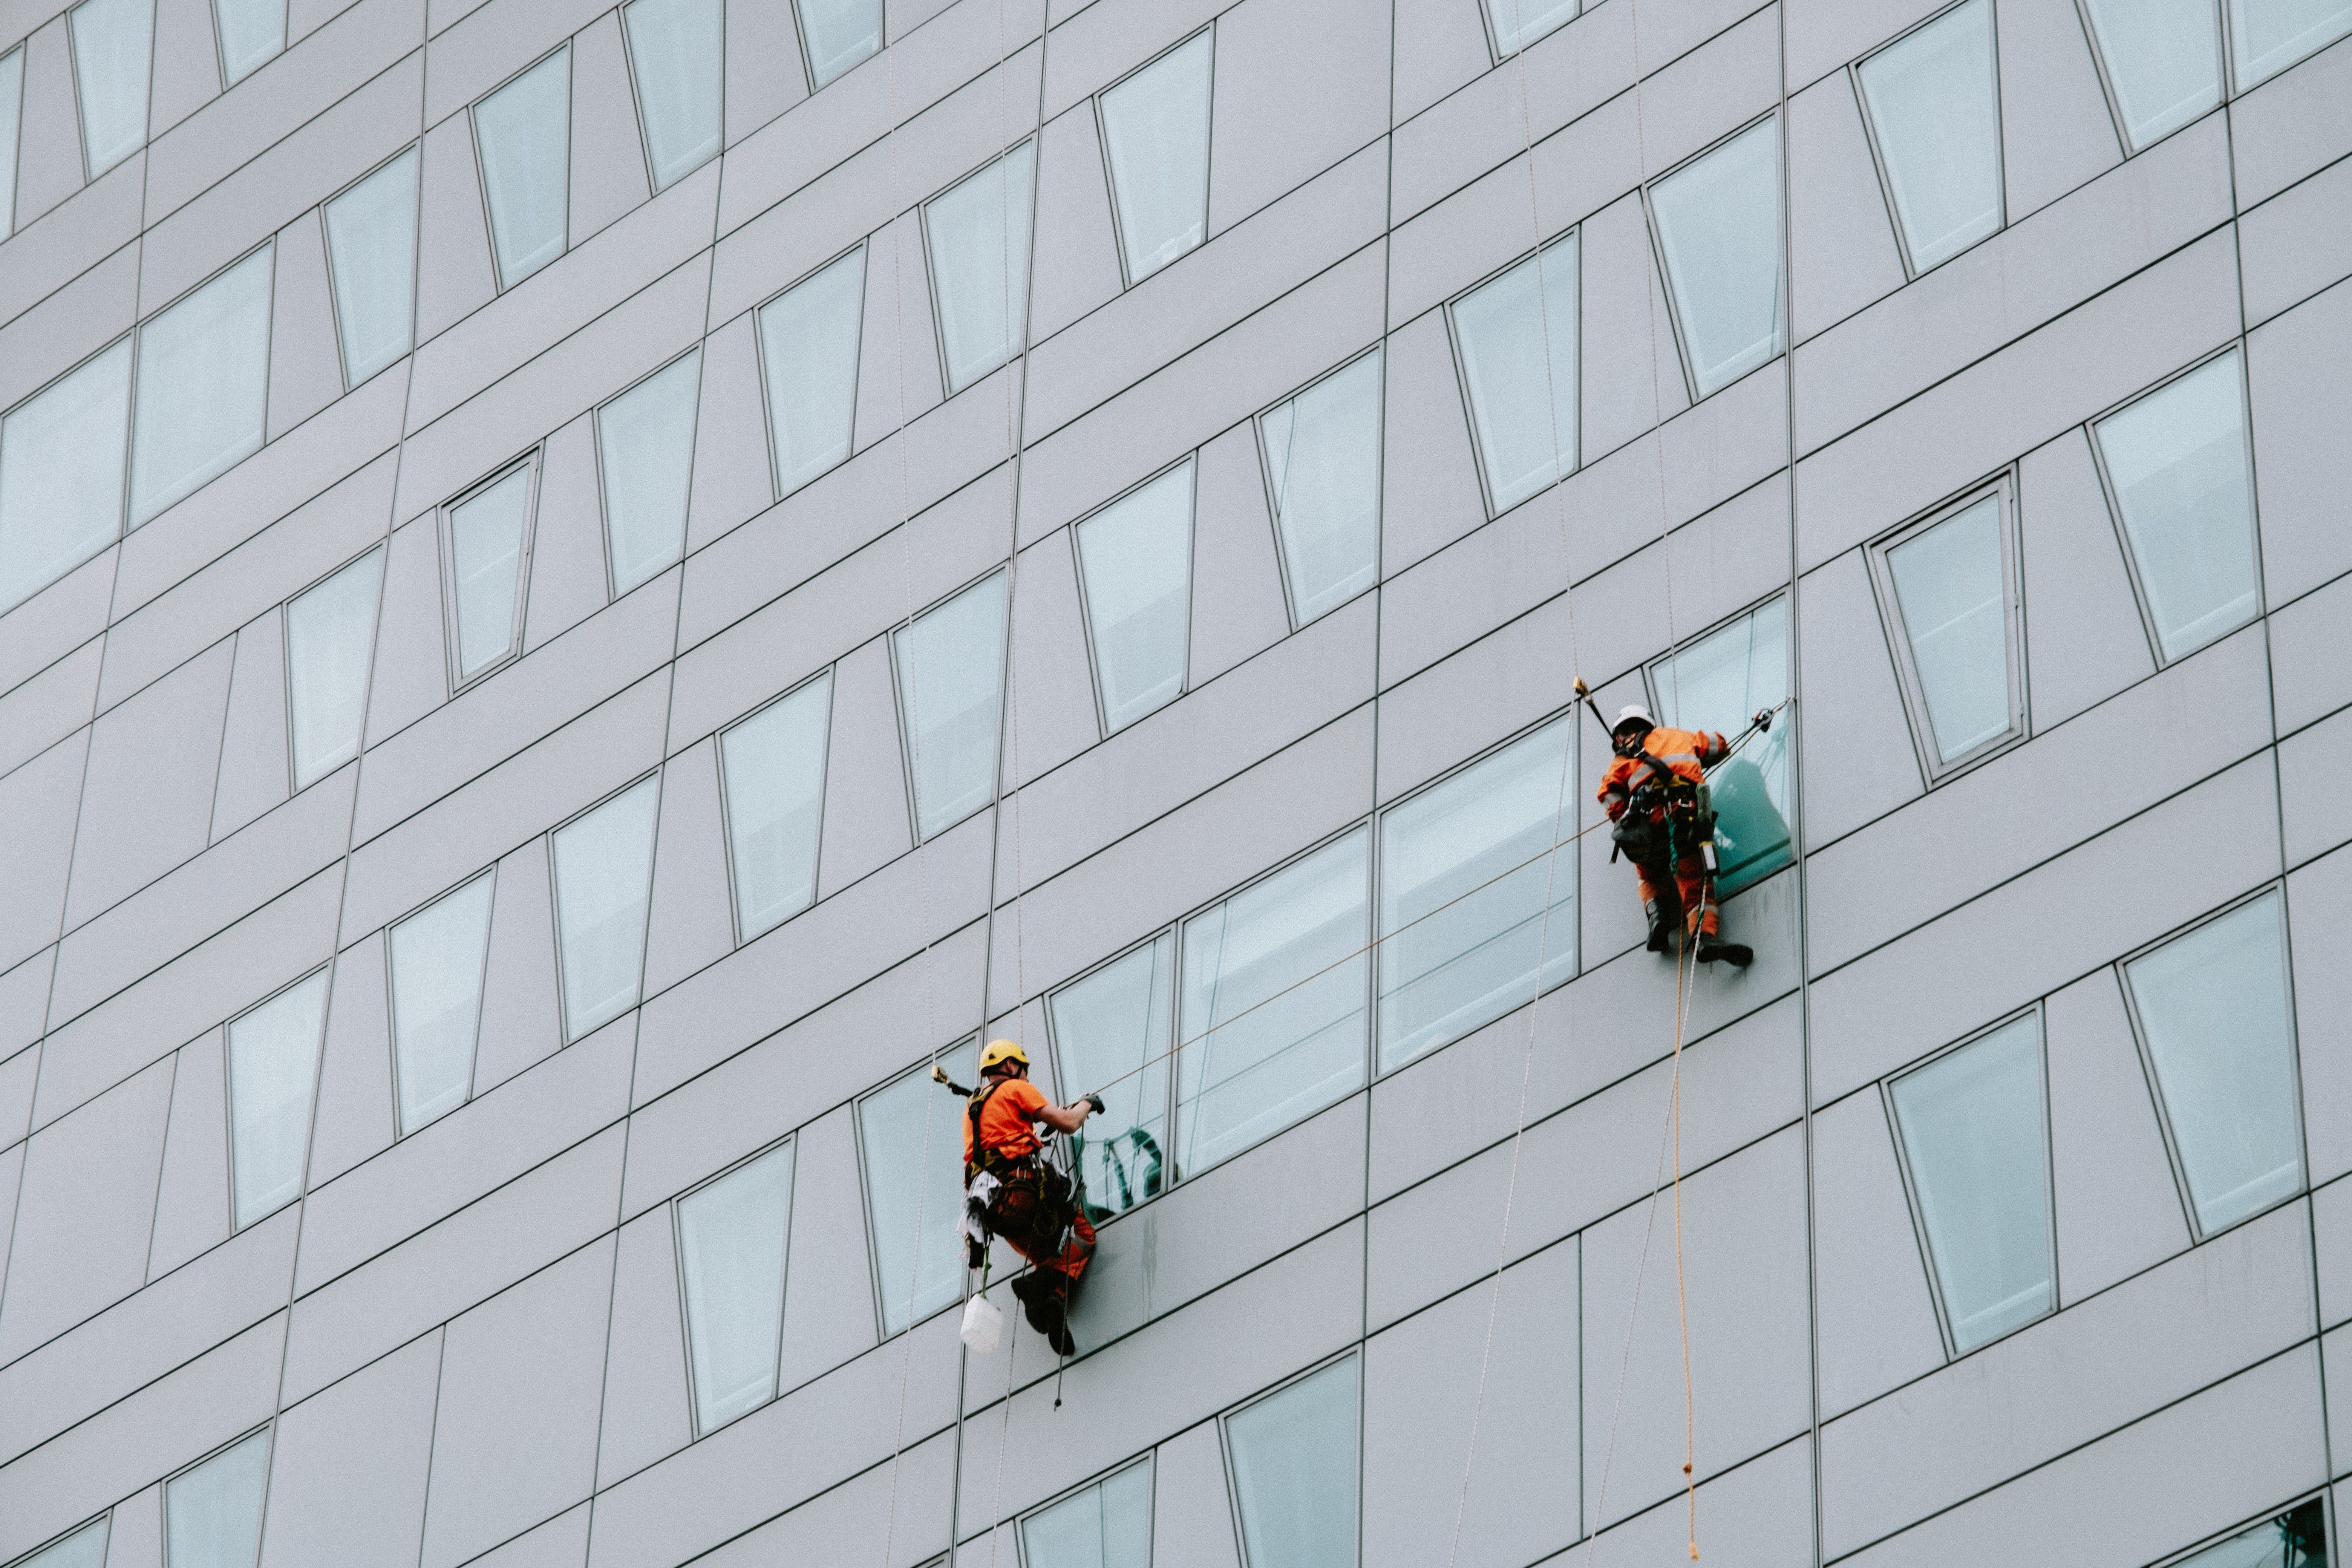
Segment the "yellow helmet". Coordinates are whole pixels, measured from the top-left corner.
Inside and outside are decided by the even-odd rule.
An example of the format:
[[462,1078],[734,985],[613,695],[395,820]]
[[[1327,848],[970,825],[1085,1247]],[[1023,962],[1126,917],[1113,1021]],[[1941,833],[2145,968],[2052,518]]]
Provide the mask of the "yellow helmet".
[[1030,1065],[1029,1059],[1021,1045],[1012,1040],[1001,1038],[988,1042],[981,1053],[979,1063],[981,1070],[984,1073],[1009,1060],[1017,1062],[1025,1068]]

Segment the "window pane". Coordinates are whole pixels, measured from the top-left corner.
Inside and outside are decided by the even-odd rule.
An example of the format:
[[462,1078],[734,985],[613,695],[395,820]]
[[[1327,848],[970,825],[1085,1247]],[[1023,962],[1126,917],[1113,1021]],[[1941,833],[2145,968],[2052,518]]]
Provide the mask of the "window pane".
[[1917,270],[1932,267],[2000,227],[2002,209],[2002,174],[1990,0],[1969,0],[1861,64],[1859,76],[1903,231]]
[[2220,103],[2221,94],[2220,48],[2213,0],[2087,0],[2086,9],[2133,146],[2143,147]]
[[862,246],[759,310],[759,322],[772,438],[781,493],[789,493],[848,457],[852,446],[866,252]]
[[150,76],[153,0],[84,0],[70,12],[70,29],[84,145],[89,176],[94,178],[138,149],[145,138]]
[[353,386],[400,358],[411,345],[416,237],[417,153],[413,148],[325,206],[326,227],[347,383]]
[[480,1013],[495,872],[482,875],[392,928],[389,940],[394,1051],[401,1131],[410,1132],[466,1101],[470,1090]]
[[236,1225],[240,1228],[275,1211],[299,1194],[302,1177],[327,992],[327,976],[323,970],[231,1023],[227,1033]]
[[[886,1332],[895,1333],[961,1298],[962,1274],[961,1123],[965,1103],[929,1080],[927,1066],[908,1073],[859,1102],[858,1113],[879,1294]],[[940,1054],[939,1063],[952,1079],[971,1085],[976,1079],[977,1043],[969,1041]]]
[[1578,0],[1486,0],[1499,54],[1509,56],[1560,26],[1579,14]]
[[451,509],[450,528],[459,678],[467,680],[512,652],[516,640],[521,555],[530,501],[530,467],[526,463]]
[[260,1432],[170,1481],[166,1487],[167,1568],[251,1568],[257,1555],[269,1454],[268,1434]]
[[658,777],[650,777],[555,833],[553,848],[567,1039],[576,1039],[635,1005],[639,996],[658,796]]
[[1666,271],[1698,394],[1706,397],[1770,358],[1779,350],[1780,237],[1777,124],[1769,118],[1653,187],[1651,197]]
[[2237,89],[2242,91],[2352,30],[2352,4],[2345,0],[2230,0],[2230,16]]
[[568,205],[569,56],[567,46],[478,104],[474,116],[494,247],[502,286],[513,285],[561,254],[565,247]]
[[1179,1171],[1195,1173],[1301,1120],[1360,1087],[1364,1079],[1368,834],[1360,828],[1184,923],[1178,1073]]
[[17,1568],[103,1568],[107,1548],[110,1515],[95,1521],[20,1563]]
[[705,1433],[774,1395],[779,1372],[786,1250],[793,1169],[793,1145],[787,1143],[679,1201],[677,1220],[698,1426]]
[[1129,277],[1136,282],[1199,245],[1204,237],[1208,191],[1213,34],[1205,31],[1103,94],[1100,102],[1102,124]]
[[1099,1089],[1107,1110],[1073,1138],[1091,1216],[1098,1219],[1130,1208],[1160,1192],[1175,1174],[1165,1163],[1168,1062],[1173,996],[1174,940],[1165,935],[1055,994],[1049,1004],[1061,1080],[1076,1095]]
[[0,607],[12,606],[48,585],[112,542],[120,534],[130,395],[131,344],[127,338],[0,419]]
[[25,50],[19,47],[0,58],[0,238],[12,232]]
[[820,88],[879,49],[882,15],[882,0],[798,0],[803,37],[806,46],[812,76]]
[[221,55],[226,82],[232,85],[282,51],[285,44],[286,20],[285,0],[214,0]]
[[2038,1020],[2028,1016],[1895,1081],[1893,1100],[1956,1351],[1964,1352],[2052,1310],[2051,1223],[2042,1057]]
[[919,836],[927,837],[980,809],[992,799],[998,761],[999,700],[1003,653],[1004,576],[1000,571],[894,634],[900,701],[911,762]]
[[1571,234],[1456,302],[1453,313],[1474,427],[1493,506],[1498,513],[1534,495],[1575,467],[1578,459],[1578,252],[1576,237]]
[[719,153],[721,137],[722,75],[722,0],[633,0],[623,9],[632,68],[643,117],[656,189],[662,188]]
[[1296,620],[1303,626],[1371,585],[1377,575],[1380,512],[1381,353],[1374,351],[1264,416],[1260,422],[1276,517]]
[[1027,1568],[1150,1568],[1152,1465],[1149,1456],[1142,1461],[1021,1521],[1023,1559]]
[[2295,1099],[2294,1042],[2289,1006],[2281,901],[2273,891],[2126,964],[2131,989],[2200,1226],[2209,1234],[2291,1194],[2302,1186]]
[[2173,1564],[2171,1568],[2326,1568],[2329,1563],[2324,1504],[2315,1498],[2284,1515]]
[[1563,719],[1386,813],[1381,824],[1380,930],[1381,1068],[1387,1071],[1492,1020],[1537,994],[1539,953],[1544,988],[1559,984],[1574,973],[1577,954],[1574,855],[1575,804],[1569,795],[1573,726]]
[[1076,538],[1096,668],[1107,725],[1116,731],[1180,695],[1185,679],[1189,631],[1193,467],[1191,459],[1079,524]]
[[260,447],[265,434],[273,247],[267,246],[147,323],[141,332],[131,461],[131,526],[136,527]]
[[2192,651],[2252,619],[2257,612],[2255,543],[2238,357],[2234,350],[2099,422],[2095,428],[2162,653],[2168,660]]
[[288,668],[295,787],[302,789],[359,753],[383,554],[380,546],[291,602],[287,621]]
[[2002,563],[2001,499],[1994,494],[1897,545],[1886,558],[1917,680],[1941,760],[1949,763],[2013,727],[2006,580]]
[[1248,1568],[1352,1568],[1358,1560],[1359,1400],[1357,1360],[1351,1355],[1228,1417],[1226,1429]]
[[1024,329],[1034,145],[1024,143],[933,200],[926,208],[927,230],[950,393],[959,391],[1007,360],[1020,347]]
[[693,458],[698,389],[698,348],[618,396],[597,412],[601,465],[614,593],[624,595],[682,557]]
[[830,702],[829,672],[722,734],[720,744],[740,932],[745,942],[771,929],[815,900]]
[[[1757,711],[1783,700],[1790,689],[1786,600],[1777,599],[1652,667],[1650,681],[1665,724],[1738,736]],[[1790,863],[1788,746],[1793,726],[1783,712],[1768,733],[1752,738],[1732,759],[1710,773],[1712,807],[1717,817],[1718,891],[1727,896]]]

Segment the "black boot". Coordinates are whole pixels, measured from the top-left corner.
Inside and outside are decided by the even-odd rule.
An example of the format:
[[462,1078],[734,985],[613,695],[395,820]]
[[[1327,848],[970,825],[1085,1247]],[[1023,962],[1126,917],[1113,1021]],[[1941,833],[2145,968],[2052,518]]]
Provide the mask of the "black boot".
[[1066,1300],[1061,1291],[1043,1287],[1039,1288],[1034,1289],[1024,1300],[1026,1316],[1031,1326],[1045,1338],[1059,1356],[1067,1357],[1075,1355],[1076,1346],[1066,1324]]
[[1743,969],[1751,963],[1753,957],[1752,950],[1747,945],[1725,942],[1713,935],[1701,935],[1696,955],[1698,963],[1710,963],[1721,961]]
[[1648,923],[1647,940],[1645,944],[1647,951],[1657,953],[1667,952],[1672,940],[1674,922],[1664,914],[1655,900],[1644,903],[1644,910]]

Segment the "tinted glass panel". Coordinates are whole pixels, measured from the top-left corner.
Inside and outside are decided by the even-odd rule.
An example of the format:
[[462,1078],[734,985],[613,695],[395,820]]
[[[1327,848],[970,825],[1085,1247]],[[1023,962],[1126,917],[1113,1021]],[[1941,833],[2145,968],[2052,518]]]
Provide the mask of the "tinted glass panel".
[[2170,1568],[2327,1568],[2329,1561],[2324,1503],[2315,1498],[2285,1514],[2174,1563]]
[[235,1221],[242,1228],[296,1198],[300,1189],[310,1121],[319,1048],[327,997],[327,975],[322,971],[234,1021],[227,1031]]
[[[1789,694],[1786,600],[1777,599],[1651,668],[1651,685],[1665,724],[1717,731],[1735,739],[1757,711],[1780,702]],[[1749,740],[1736,755],[1708,774],[1717,831],[1718,890],[1727,896],[1790,863],[1788,747],[1791,727],[1785,713],[1777,717],[1769,732]]]
[[1916,268],[1930,268],[2000,226],[2002,207],[2001,149],[1994,68],[1990,0],[1970,0],[1864,62],[1858,72],[1896,209]]
[[273,247],[267,246],[150,321],[141,331],[131,462],[131,525],[144,521],[258,448],[265,434]]
[[1265,415],[1260,421],[1273,504],[1295,618],[1301,626],[1369,588],[1377,577],[1381,485],[1381,354],[1376,350]]
[[2352,4],[2345,0],[2230,0],[2230,13],[2234,73],[2241,92],[2352,30]]
[[988,805],[993,795],[998,759],[999,700],[1003,653],[1004,576],[999,572],[894,633],[901,712],[905,723],[919,835],[928,837]]
[[12,606],[58,579],[116,539],[121,528],[130,396],[131,343],[126,339],[11,412],[0,423],[0,607]]
[[717,153],[721,141],[722,71],[722,0],[631,0],[623,12],[656,189],[665,186]]
[[928,204],[926,225],[950,391],[960,391],[1018,351],[1024,334],[1034,147],[1026,142]]
[[2257,614],[2257,575],[2251,476],[2248,468],[2238,355],[2232,351],[2099,422],[2095,427],[2137,569],[2138,578],[2164,658],[2177,658],[2246,623]]
[[1213,34],[1204,32],[1104,93],[1100,100],[1102,125],[1129,278],[1136,282],[1199,245],[1204,236],[1208,195]]
[[2132,145],[2145,146],[2218,104],[2221,95],[2220,47],[2213,0],[2086,0],[2086,9]]
[[700,355],[697,349],[600,408],[597,422],[605,513],[614,592],[624,595],[682,557],[693,459]]
[[286,18],[285,0],[215,0],[219,45],[226,80],[232,85],[282,51],[285,42]]
[[791,492],[849,456],[855,414],[866,253],[862,246],[759,310],[759,323],[772,439],[781,493]]
[[1698,395],[1708,395],[1769,359],[1778,350],[1780,253],[1777,122],[1768,119],[1655,185],[1650,195],[1666,272]]
[[507,657],[516,644],[522,552],[530,504],[530,468],[525,464],[453,508],[449,522],[459,679],[468,679]]
[[324,210],[346,381],[353,386],[400,358],[411,345],[416,242],[417,153],[413,148],[329,204]]
[[1165,935],[1055,994],[1049,1004],[1061,1080],[1074,1096],[1099,1089],[1107,1110],[1073,1136],[1090,1213],[1097,1218],[1124,1211],[1158,1194],[1175,1175],[1166,1162],[1168,1074],[1174,989],[1175,940]]
[[84,148],[89,174],[92,179],[138,149],[144,142],[149,92],[153,0],[86,0],[70,12],[70,31]]
[[1176,698],[1182,689],[1186,670],[1190,605],[1193,464],[1189,460],[1078,525],[1076,538],[1097,680],[1107,725],[1115,731]]
[[257,1554],[269,1457],[268,1436],[259,1432],[169,1482],[165,1489],[166,1568],[252,1568]]
[[1358,1560],[1359,1401],[1357,1360],[1351,1355],[1228,1417],[1226,1430],[1247,1568],[1352,1568]]
[[[962,1275],[961,1121],[965,1103],[929,1079],[927,1066],[908,1073],[860,1101],[858,1112],[878,1287],[886,1331],[893,1333],[960,1299]],[[940,1065],[954,1080],[969,1085],[976,1080],[977,1047],[969,1041],[940,1055]]]
[[569,57],[567,46],[476,105],[474,118],[493,243],[502,286],[511,286],[562,254],[565,247],[568,206]]
[[0,237],[12,232],[25,51],[20,47],[0,58]]
[[1576,467],[1578,457],[1578,247],[1572,234],[1457,301],[1452,310],[1474,428],[1493,507],[1499,513],[1537,493]]
[[94,1521],[23,1562],[17,1568],[103,1568],[107,1550],[110,1516]]
[[1148,1458],[1021,1521],[1023,1559],[1027,1568],[1150,1568],[1152,1463]]
[[1947,763],[2011,731],[2014,725],[2006,580],[2003,563],[2001,500],[1996,494],[1899,543],[1888,552],[1887,563],[1917,682],[1939,756]]
[[882,16],[882,0],[798,0],[798,9],[812,76],[817,86],[823,86],[879,49]]
[[478,1037],[495,876],[488,872],[392,928],[389,943],[397,1103],[402,1132],[412,1131],[464,1102],[469,1095]]
[[562,952],[567,1038],[575,1040],[635,1005],[638,1000],[659,791],[657,777],[646,780],[556,832],[553,842],[557,911]]
[[300,790],[359,753],[383,554],[381,546],[292,601],[288,607],[287,640],[289,710],[295,787]]
[[1578,0],[1486,0],[1498,52],[1507,57],[1556,29],[1578,15]]
[[698,1426],[706,1432],[773,1397],[778,1377],[787,1242],[793,1167],[793,1147],[789,1142],[680,1200],[677,1221]]
[[824,675],[726,732],[720,740],[739,930],[746,942],[814,902],[816,891],[830,700],[830,674]]

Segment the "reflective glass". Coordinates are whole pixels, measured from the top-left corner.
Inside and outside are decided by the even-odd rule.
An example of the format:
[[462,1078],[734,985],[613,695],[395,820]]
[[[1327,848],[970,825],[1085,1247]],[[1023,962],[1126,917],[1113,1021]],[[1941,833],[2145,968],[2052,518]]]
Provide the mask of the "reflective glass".
[[793,1145],[788,1142],[685,1197],[677,1205],[677,1223],[698,1428],[705,1433],[774,1396],[779,1373],[787,1243],[793,1171]]
[[84,0],[68,14],[84,148],[89,177],[93,179],[137,150],[145,139],[150,79],[153,0]]
[[531,472],[526,463],[451,509],[449,524],[459,680],[468,679],[509,655],[517,640],[522,552],[530,513]]
[[1493,508],[1498,513],[1538,493],[1578,462],[1578,239],[1571,234],[1457,301],[1452,309],[1473,425]]
[[275,1211],[299,1195],[303,1173],[328,983],[323,970],[231,1023],[228,1031],[228,1064],[235,1222],[240,1228]]
[[569,54],[567,45],[481,101],[473,112],[494,248],[502,286],[511,286],[563,253],[567,240],[568,198]]
[[1174,939],[1165,935],[1051,996],[1049,1006],[1061,1080],[1076,1095],[1099,1089],[1106,1110],[1073,1136],[1090,1215],[1097,1219],[1126,1210],[1155,1195],[1175,1178],[1166,1158],[1168,1066],[1174,990]]
[[2299,1191],[2303,1184],[2296,1109],[2294,1038],[2290,1011],[2282,901],[2273,891],[2127,963],[2126,973],[2200,1228],[2208,1235]]
[[1225,1424],[1247,1568],[1353,1568],[1358,1560],[1359,1405],[1357,1359],[1351,1355],[1231,1415]]
[[214,0],[225,81],[233,85],[284,49],[287,19],[285,0]]
[[415,270],[418,154],[413,148],[325,205],[326,229],[347,384],[355,385],[399,359],[411,346]]
[[2039,1019],[2028,1016],[1895,1080],[1892,1098],[1956,1352],[1965,1352],[2053,1309],[2048,1157]]
[[1206,30],[1101,95],[1101,121],[1129,279],[1137,282],[1199,245],[1204,237],[1208,195],[1213,34]]
[[2221,68],[2214,0],[2085,0],[2095,38],[2132,146],[2142,147],[2194,119],[2221,100]]
[[463,1103],[469,1095],[477,1046],[495,879],[495,871],[482,875],[391,928],[389,950],[397,1103],[402,1133],[410,1132]]
[[[1651,667],[1651,685],[1663,721],[1673,727],[1713,731],[1736,738],[1758,710],[1780,702],[1790,692],[1786,599],[1777,599]],[[1712,805],[1717,818],[1718,890],[1726,897],[1790,863],[1789,744],[1792,726],[1785,711],[1776,717],[1770,731],[1751,738],[1737,754],[1709,773]]]
[[12,411],[0,423],[0,609],[12,606],[53,583],[111,542],[121,532],[131,385],[131,345],[127,338]]
[[1114,731],[1173,700],[1184,687],[1189,637],[1193,467],[1191,459],[1080,523],[1076,532],[1097,679],[1107,726]]
[[597,426],[614,589],[616,595],[629,592],[682,557],[693,460],[698,388],[699,352],[698,348],[598,409]]
[[1182,933],[1177,1122],[1180,1171],[1192,1173],[1302,1120],[1362,1085],[1365,1072],[1368,833],[1360,828],[1185,922]]
[[1380,830],[1380,1066],[1385,1071],[1473,1030],[1532,998],[1539,987],[1550,987],[1572,976],[1577,964],[1575,855],[1576,803],[1570,795],[1573,729],[1564,719],[1515,743],[1384,814]]
[[1000,696],[1003,659],[1005,578],[1000,571],[894,633],[901,712],[905,722],[919,836],[926,838],[986,805],[993,796],[998,758]]
[[1486,0],[1498,53],[1507,57],[1566,24],[1579,14],[1579,0]]
[[772,441],[781,493],[789,493],[849,456],[855,417],[866,255],[863,245],[760,309],[758,315]]
[[2324,1503],[2314,1498],[2284,1515],[2173,1563],[2170,1568],[2328,1568],[2327,1539]]
[[381,545],[292,601],[288,607],[287,643],[289,710],[295,787],[299,791],[359,753],[383,554]]
[[719,153],[722,132],[722,0],[632,0],[623,9],[632,69],[643,117],[655,187],[659,190]]
[[265,247],[148,322],[140,336],[131,463],[131,526],[138,526],[258,448],[265,436],[274,245]]
[[[858,1116],[879,1294],[886,1333],[897,1332],[960,1299],[962,1277],[961,1119],[965,1103],[929,1079],[927,1066],[908,1073],[859,1102]],[[950,1079],[968,1085],[976,1081],[977,1044],[968,1041],[940,1055],[939,1063]]]
[[1150,1458],[1021,1521],[1023,1562],[1028,1568],[1150,1568],[1151,1561],[1151,1510],[1152,1468]]
[[1376,350],[1263,416],[1260,422],[1273,503],[1296,622],[1303,626],[1370,587],[1377,577],[1381,474],[1381,354]]
[[1901,542],[1888,552],[1887,563],[1917,682],[1941,762],[1950,763],[2012,729],[2014,721],[2000,498],[1993,494]]
[[829,672],[722,734],[720,745],[739,930],[745,942],[767,931],[815,900],[830,702]]
[[2252,620],[2258,610],[2256,547],[2238,355],[2234,350],[2102,420],[2095,427],[2130,543],[2140,586],[2165,658],[2178,658]]
[[659,791],[657,776],[650,777],[556,832],[552,839],[567,1039],[576,1039],[635,1005],[639,997]]
[[1654,185],[1650,195],[1666,272],[1698,395],[1707,396],[1772,357],[1779,348],[1780,258],[1777,121],[1769,118]]
[[258,1432],[170,1481],[165,1489],[166,1568],[252,1568],[257,1555],[269,1459],[268,1433]]
[[2352,0],[2230,0],[2229,8],[2235,85],[2241,92],[2352,31]]
[[876,53],[881,46],[882,0],[797,0],[803,36],[814,84],[822,87],[853,66]]
[[1025,320],[1034,145],[1026,142],[930,202],[926,208],[926,226],[950,392],[959,391],[1007,360],[1022,347]]
[[20,47],[0,58],[0,238],[12,232],[24,64],[26,51]]
[[2000,227],[2002,210],[2002,174],[1990,0],[1969,0],[1862,63],[1858,74],[1902,227],[1916,270],[1929,268]]
[[110,1515],[93,1521],[21,1563],[16,1568],[104,1568]]

